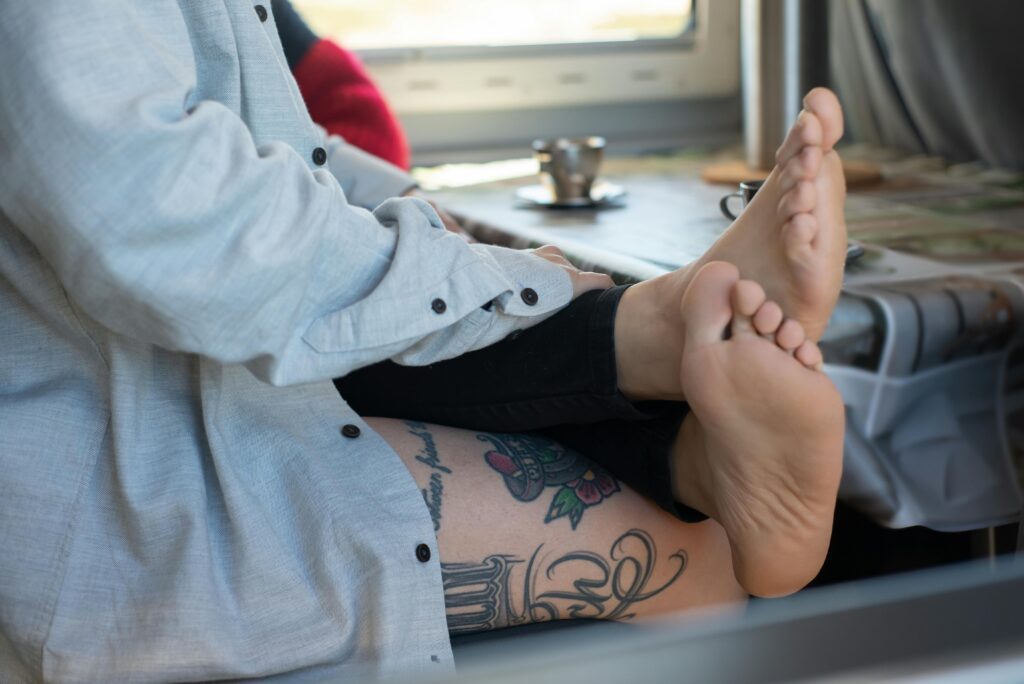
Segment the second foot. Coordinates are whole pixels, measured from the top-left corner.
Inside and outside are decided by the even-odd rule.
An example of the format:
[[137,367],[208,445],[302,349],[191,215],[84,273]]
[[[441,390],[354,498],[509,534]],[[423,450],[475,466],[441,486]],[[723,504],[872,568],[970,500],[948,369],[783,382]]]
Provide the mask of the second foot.
[[713,261],[724,261],[735,264],[743,277],[759,282],[790,316],[801,323],[812,341],[819,340],[838,297],[842,280],[847,240],[844,215],[845,183],[841,162],[833,147],[842,133],[842,112],[838,100],[831,91],[818,87],[806,96],[803,110],[777,153],[777,164],[751,203],[734,223],[697,263],[692,272]]
[[820,351],[804,337],[802,327],[787,327],[758,284],[740,280],[738,269],[729,263],[715,262],[701,268],[686,291],[682,306],[687,325],[686,341],[680,367],[682,382],[692,412],[685,420],[675,446],[673,484],[678,498],[706,513],[721,524],[729,538],[737,581],[750,593],[759,596],[781,596],[801,589],[818,573],[827,553],[842,464],[844,417],[842,401],[832,382],[815,368],[820,365]]
[[[842,133],[842,111],[834,94],[819,87],[805,97],[805,108],[777,153],[777,165],[744,213],[695,264],[633,286],[622,297],[615,324],[616,358],[620,390],[631,399],[688,400],[679,373],[686,333],[678,304],[698,270],[717,260],[735,264],[743,277],[758,282],[794,322],[799,323],[811,344],[821,337],[840,292],[847,244],[844,215],[845,185],[841,163],[833,147]],[[818,352],[816,348],[807,345],[796,354],[802,360]]]

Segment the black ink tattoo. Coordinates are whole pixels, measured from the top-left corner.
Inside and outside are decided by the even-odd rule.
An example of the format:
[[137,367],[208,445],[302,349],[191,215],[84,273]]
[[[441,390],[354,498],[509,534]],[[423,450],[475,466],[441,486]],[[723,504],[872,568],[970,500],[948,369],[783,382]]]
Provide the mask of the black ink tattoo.
[[444,487],[442,474],[452,474],[451,469],[441,464],[438,452],[433,436],[425,424],[417,421],[405,421],[410,433],[422,439],[424,443],[423,453],[414,456],[415,460],[426,465],[433,470],[430,475],[429,487],[421,490],[432,520],[435,532],[440,530],[441,522],[441,511]]
[[551,440],[528,435],[502,435],[478,434],[477,438],[492,445],[493,449],[484,454],[484,458],[491,467],[501,474],[510,493],[519,501],[528,502],[538,498],[546,487],[558,487],[545,517],[545,524],[564,516],[569,519],[572,529],[576,529],[586,509],[596,505],[620,490],[619,484],[610,474],[581,455],[565,448]]
[[[657,564],[656,548],[651,536],[643,530],[631,529],[613,542],[607,557],[588,551],[573,551],[550,561],[547,555],[542,555],[543,545],[538,546],[525,565],[521,579],[513,580],[513,574],[524,561],[508,555],[490,555],[481,563],[441,563],[448,626],[450,634],[463,634],[527,623],[571,618],[630,619],[636,615],[629,610],[636,604],[657,596],[678,580],[687,567],[687,553],[680,549],[669,557],[675,567],[667,581],[652,588],[648,586]],[[514,589],[519,589],[519,596],[513,596]]]
[[494,629],[522,622],[522,616],[516,613],[511,602],[510,579],[512,567],[523,561],[502,555],[491,555],[480,564],[470,563],[442,563],[442,576],[448,629],[451,634],[469,633]]

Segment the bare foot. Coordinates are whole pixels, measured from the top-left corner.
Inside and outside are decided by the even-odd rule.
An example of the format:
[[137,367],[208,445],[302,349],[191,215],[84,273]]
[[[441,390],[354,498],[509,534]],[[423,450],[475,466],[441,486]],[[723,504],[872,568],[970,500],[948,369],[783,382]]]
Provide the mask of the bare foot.
[[669,274],[634,286],[624,294],[616,321],[615,336],[620,391],[632,399],[686,400],[685,393],[677,381],[685,334],[684,320],[680,319],[678,304],[696,273],[706,264],[719,260],[737,265],[743,277],[759,282],[787,315],[801,324],[809,340],[819,340],[839,296],[847,243],[844,216],[845,185],[840,160],[832,148],[842,134],[842,110],[833,92],[818,87],[805,97],[805,107],[777,153],[777,165],[744,213],[696,263]]
[[843,406],[838,392],[826,376],[816,370],[822,360],[816,344],[807,339],[799,322],[784,322],[776,304],[767,301],[763,288],[751,281],[740,281],[737,267],[719,261],[703,267],[693,279],[682,301],[682,314],[688,326],[681,368],[682,384],[692,409],[675,444],[673,486],[679,499],[708,514],[722,525],[730,541],[737,581],[752,595],[779,596],[799,590],[818,573],[827,551],[842,464]]
[[844,214],[845,184],[840,158],[833,148],[842,133],[842,113],[837,97],[828,89],[816,88],[805,97],[805,106],[776,155],[777,164],[751,203],[727,231],[691,269],[694,274],[704,265],[713,261],[724,261],[737,265],[742,277],[758,282],[790,317],[801,323],[809,339],[816,342],[822,335],[840,293],[847,242]]

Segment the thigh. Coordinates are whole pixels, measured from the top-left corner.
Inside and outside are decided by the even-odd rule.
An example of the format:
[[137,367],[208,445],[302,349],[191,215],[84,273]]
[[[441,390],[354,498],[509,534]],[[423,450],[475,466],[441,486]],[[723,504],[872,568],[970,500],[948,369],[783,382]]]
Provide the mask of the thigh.
[[393,419],[369,419],[369,423],[397,450],[419,485],[436,527],[450,632],[457,634],[557,619],[578,618],[629,619],[741,601],[744,595],[733,577],[730,550],[723,531],[713,520],[691,525],[680,521],[632,490],[585,457],[543,437],[474,432]]

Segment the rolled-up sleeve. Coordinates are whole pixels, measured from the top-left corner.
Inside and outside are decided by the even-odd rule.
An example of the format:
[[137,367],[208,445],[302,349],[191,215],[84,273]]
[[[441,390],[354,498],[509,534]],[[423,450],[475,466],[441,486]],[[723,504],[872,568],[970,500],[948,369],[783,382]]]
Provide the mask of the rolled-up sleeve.
[[356,206],[372,209],[389,198],[398,197],[416,187],[416,182],[408,173],[388,162],[366,152],[352,145],[337,135],[329,136],[326,149],[328,153],[328,167],[343,189],[349,202]]
[[[528,253],[471,245],[445,231],[432,207],[416,199],[389,199],[372,212],[353,206],[352,197],[369,205],[400,190],[405,175],[371,165],[363,175],[358,170],[369,161],[337,139],[330,142],[330,169],[312,169],[295,149],[281,142],[257,143],[245,121],[229,107],[209,99],[184,107],[197,85],[190,55],[178,55],[151,33],[135,30],[134,5],[84,0],[53,7],[28,2],[11,9],[0,28],[0,53],[6,66],[0,73],[0,173],[0,207],[45,256],[74,302],[92,318],[119,333],[172,350],[206,355],[223,363],[242,363],[267,382],[286,384],[329,378],[389,357],[404,363],[427,363],[490,344],[553,313],[571,299],[571,285],[564,270]],[[335,176],[352,179],[344,189]]]

